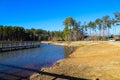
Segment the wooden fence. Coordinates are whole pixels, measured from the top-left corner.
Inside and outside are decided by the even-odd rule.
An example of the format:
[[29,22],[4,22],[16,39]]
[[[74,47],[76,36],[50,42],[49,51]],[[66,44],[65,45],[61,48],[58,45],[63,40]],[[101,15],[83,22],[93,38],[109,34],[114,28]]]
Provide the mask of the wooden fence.
[[27,41],[21,42],[15,41],[17,42],[0,42],[0,52],[5,51],[9,51],[22,49],[35,48],[40,46],[40,42],[36,41]]

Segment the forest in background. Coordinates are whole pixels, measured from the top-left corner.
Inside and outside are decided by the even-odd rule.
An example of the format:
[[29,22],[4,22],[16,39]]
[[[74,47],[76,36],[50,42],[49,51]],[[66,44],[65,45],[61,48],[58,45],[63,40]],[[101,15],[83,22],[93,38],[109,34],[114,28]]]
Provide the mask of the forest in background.
[[0,41],[35,41],[50,40],[54,40],[58,39],[59,41],[58,37],[59,37],[61,41],[62,39],[61,40],[62,36],[63,32],[61,31],[48,31],[40,29],[33,29],[35,28],[27,29],[22,28],[24,27],[14,26],[6,26],[0,25]]
[[91,21],[87,23],[85,22],[82,23],[81,21],[77,21],[71,17],[69,17],[65,18],[63,23],[64,25],[65,26],[63,31],[48,31],[41,29],[33,29],[35,28],[27,29],[22,28],[24,27],[14,26],[6,26],[0,25],[0,41],[40,41],[44,40],[61,41],[69,41],[86,40],[104,40],[115,39],[117,36],[119,39],[120,35],[119,35],[116,34],[116,27],[119,27],[120,23],[120,12],[115,12],[114,14],[114,18],[111,18],[111,17],[107,15],[102,17],[103,18],[98,18],[94,20],[96,21]]

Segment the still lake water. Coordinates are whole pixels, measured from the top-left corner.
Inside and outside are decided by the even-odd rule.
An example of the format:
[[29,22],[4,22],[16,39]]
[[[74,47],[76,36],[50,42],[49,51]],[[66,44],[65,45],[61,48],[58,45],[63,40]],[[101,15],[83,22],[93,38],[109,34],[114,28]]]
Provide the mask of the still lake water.
[[30,75],[34,73],[35,72],[29,71],[32,69],[36,70],[40,70],[43,67],[49,67],[53,64],[58,60],[65,58],[69,53],[69,49],[62,46],[60,46],[49,44],[40,44],[40,47],[38,48],[27,49],[15,51],[7,52],[0,53],[0,80],[8,80],[17,79],[15,80],[22,79],[27,79]]

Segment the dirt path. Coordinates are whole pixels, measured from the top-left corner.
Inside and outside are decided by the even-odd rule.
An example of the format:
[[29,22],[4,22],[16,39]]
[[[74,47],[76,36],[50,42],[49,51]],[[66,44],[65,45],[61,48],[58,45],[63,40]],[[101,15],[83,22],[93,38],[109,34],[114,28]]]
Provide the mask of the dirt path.
[[[120,43],[112,42],[76,42],[80,45],[76,51],[70,55],[70,57],[59,61],[55,63],[52,67],[48,68],[45,68],[41,70],[45,72],[53,73],[61,75],[65,75],[69,76],[76,77],[76,79],[77,80],[77,78],[83,78],[79,80],[85,79],[92,80],[120,80],[120,47]],[[57,78],[50,76],[43,75],[37,74],[37,77],[36,75],[31,76],[31,80],[53,80],[51,79],[58,80],[69,80],[67,79],[57,77],[59,78]],[[72,44],[74,44],[73,42]],[[32,77],[34,76],[34,78]]]

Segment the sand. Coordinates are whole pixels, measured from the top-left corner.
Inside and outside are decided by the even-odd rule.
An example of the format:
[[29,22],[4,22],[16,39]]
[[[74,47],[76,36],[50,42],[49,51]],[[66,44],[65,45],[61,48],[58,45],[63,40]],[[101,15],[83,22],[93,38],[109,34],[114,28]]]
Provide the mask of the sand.
[[[99,41],[79,41],[75,42],[72,42],[68,45],[73,46],[77,45],[77,48],[69,57],[62,60],[58,61],[52,66],[49,68],[44,68],[40,71],[47,72],[53,74],[53,73],[59,75],[64,76],[61,78],[60,76],[56,76],[37,74],[38,75],[34,74],[29,78],[32,80],[70,80],[71,77],[71,80],[104,80],[120,80],[120,42],[111,42],[103,41],[105,42]],[[67,76],[70,76],[67,78],[63,78]],[[75,78],[72,78],[73,77]]]

